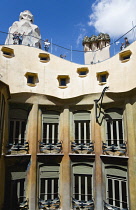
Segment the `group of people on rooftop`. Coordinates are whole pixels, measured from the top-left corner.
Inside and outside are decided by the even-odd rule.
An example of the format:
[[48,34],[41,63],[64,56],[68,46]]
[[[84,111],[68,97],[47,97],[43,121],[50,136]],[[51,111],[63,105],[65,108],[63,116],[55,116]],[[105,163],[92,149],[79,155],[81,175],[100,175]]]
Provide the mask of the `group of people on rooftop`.
[[14,32],[13,35],[13,44],[17,44],[21,45],[23,40],[23,35],[24,37],[25,31],[23,34],[17,33],[19,32]]
[[124,40],[126,42],[122,43],[121,44],[120,50],[122,50],[128,46],[130,45],[130,44],[127,37],[125,37]]

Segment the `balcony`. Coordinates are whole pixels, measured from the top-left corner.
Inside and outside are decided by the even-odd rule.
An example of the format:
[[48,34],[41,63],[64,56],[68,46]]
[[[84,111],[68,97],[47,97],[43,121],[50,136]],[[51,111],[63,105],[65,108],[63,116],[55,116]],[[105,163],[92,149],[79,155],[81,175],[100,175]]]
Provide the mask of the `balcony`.
[[39,199],[39,209],[43,210],[44,209],[59,210],[60,204],[60,199],[58,198],[54,198],[56,199],[51,199],[45,200]]
[[72,205],[73,209],[72,207],[73,210],[80,209],[78,210],[83,209],[95,210],[94,209],[94,201],[92,200],[85,201],[81,200],[77,200],[73,198],[72,199]]
[[39,145],[40,152],[43,153],[47,154],[50,153],[61,153],[62,151],[62,142],[54,143],[48,143],[40,142]]
[[123,207],[124,208],[120,207],[122,208],[114,206],[109,204],[104,201],[104,210],[129,210],[129,208],[125,208]]
[[7,154],[13,155],[20,154],[27,154],[29,150],[29,146],[28,142],[24,142],[24,144],[20,143],[16,143],[18,144],[14,143],[14,144],[10,143],[8,144],[7,149]]
[[122,156],[126,156],[127,150],[126,142],[123,143],[118,145],[116,144],[115,144],[108,145],[108,143],[104,143],[103,141],[102,147],[104,156],[105,155],[113,155]]
[[83,141],[81,140],[82,141],[77,140],[73,141],[75,142],[71,142],[71,147],[72,153],[81,154],[93,154],[94,150],[94,143],[92,142],[86,142],[89,140],[81,142]]

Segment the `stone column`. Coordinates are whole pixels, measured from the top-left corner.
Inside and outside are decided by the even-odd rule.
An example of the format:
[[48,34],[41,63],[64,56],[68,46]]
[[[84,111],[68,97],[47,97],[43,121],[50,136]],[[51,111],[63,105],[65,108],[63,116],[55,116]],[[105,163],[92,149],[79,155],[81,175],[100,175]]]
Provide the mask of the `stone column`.
[[61,209],[64,210],[68,209],[69,210],[71,209],[71,199],[70,192],[71,180],[70,176],[71,178],[70,160],[69,156],[70,146],[70,128],[69,115],[70,117],[69,109],[66,107],[61,115],[61,134],[60,138],[62,139],[63,143],[63,150],[64,156],[62,160],[61,167],[61,175],[60,180],[61,178],[61,184],[60,188],[61,188],[60,192],[61,196]]
[[100,156],[102,153],[102,149],[101,132],[101,126],[96,122],[95,113],[95,106],[92,111],[92,140],[94,141],[95,151],[95,156],[94,175],[94,190],[95,206],[95,210],[99,210],[103,208],[102,191],[102,162]]
[[38,134],[38,104],[33,104],[32,109],[30,113],[29,124],[29,135],[28,137],[29,141],[29,145],[30,151],[29,151],[31,155],[30,166],[28,177],[29,193],[29,209],[32,210],[36,210],[37,206],[36,208],[37,199],[36,190],[37,172],[37,150],[38,138],[37,140]]
[[128,154],[129,157],[128,162],[128,185],[129,193],[128,191],[129,197],[129,209],[134,210],[135,210],[136,206],[136,197],[135,199],[136,191],[136,131],[136,120],[135,122],[136,116],[136,102],[134,103],[127,103],[126,106],[126,113],[127,131],[127,138],[128,144],[127,142]]

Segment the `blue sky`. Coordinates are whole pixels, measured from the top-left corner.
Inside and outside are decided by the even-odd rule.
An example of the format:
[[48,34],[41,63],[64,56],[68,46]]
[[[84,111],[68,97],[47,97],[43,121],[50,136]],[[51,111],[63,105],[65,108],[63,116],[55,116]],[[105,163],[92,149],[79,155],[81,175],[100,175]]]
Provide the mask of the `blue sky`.
[[[8,32],[8,28],[12,25],[14,21],[18,21],[20,12],[25,10],[29,10],[34,16],[34,24],[38,25],[41,33],[42,39],[47,39],[52,40],[53,43],[66,48],[76,50],[83,51],[82,40],[84,36],[98,35],[99,32],[109,33],[111,40],[115,40],[133,27],[131,26],[136,24],[136,19],[135,11],[136,5],[136,0],[67,0],[27,0],[19,1],[15,0],[9,1],[10,0],[5,0],[1,2],[0,23],[0,31]],[[52,53],[57,55],[61,54],[66,54],[68,60],[72,59],[71,58],[70,51],[53,46],[53,50]],[[73,62],[83,63],[83,53],[75,52],[75,50],[72,54],[72,58]],[[6,37],[5,35],[0,33],[0,45]]]

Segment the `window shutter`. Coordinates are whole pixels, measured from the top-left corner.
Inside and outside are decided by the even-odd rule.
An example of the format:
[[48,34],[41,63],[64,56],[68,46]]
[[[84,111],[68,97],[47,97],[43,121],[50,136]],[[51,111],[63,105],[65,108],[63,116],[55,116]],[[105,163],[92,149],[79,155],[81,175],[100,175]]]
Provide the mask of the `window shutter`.
[[43,123],[59,123],[59,114],[54,114],[46,113],[48,114],[43,114]]
[[126,167],[122,167],[110,166],[106,166],[106,174],[111,175],[117,176],[121,176],[126,177],[127,173],[127,168]]
[[93,166],[79,165],[75,165],[77,166],[73,166],[73,173],[76,174],[92,174],[93,170],[92,171]]
[[59,166],[44,166],[40,168],[40,178],[59,178]]
[[88,112],[77,112],[79,113],[75,113],[74,116],[74,120],[90,120],[90,113]]
[[11,174],[12,180],[25,179],[26,177],[26,172],[11,172]]

